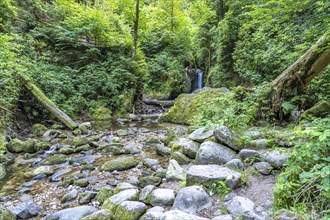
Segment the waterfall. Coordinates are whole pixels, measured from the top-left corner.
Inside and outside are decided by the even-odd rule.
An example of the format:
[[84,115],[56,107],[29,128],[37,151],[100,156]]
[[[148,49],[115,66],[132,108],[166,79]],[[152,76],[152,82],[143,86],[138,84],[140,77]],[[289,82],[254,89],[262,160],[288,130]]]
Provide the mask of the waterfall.
[[203,87],[203,71],[199,69],[196,70],[197,76],[197,89],[202,89]]

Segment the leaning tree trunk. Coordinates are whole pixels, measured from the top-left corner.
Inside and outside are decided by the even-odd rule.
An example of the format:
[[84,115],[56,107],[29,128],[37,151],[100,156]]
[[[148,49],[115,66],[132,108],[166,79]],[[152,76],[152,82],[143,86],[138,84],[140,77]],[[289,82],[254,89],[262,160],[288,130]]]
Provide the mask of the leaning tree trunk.
[[34,84],[32,82],[28,76],[20,74],[19,76],[23,83],[23,84],[39,102],[46,108],[61,122],[70,129],[72,130],[78,126],[72,119],[58,108],[52,101],[48,99],[42,91]]
[[330,36],[328,32],[327,34],[322,37],[304,54],[294,63],[289,67],[280,75],[274,80],[270,84],[273,91],[272,96],[272,111],[278,114],[281,110],[281,106],[284,101],[300,93],[305,89],[307,84],[327,66],[330,62]]

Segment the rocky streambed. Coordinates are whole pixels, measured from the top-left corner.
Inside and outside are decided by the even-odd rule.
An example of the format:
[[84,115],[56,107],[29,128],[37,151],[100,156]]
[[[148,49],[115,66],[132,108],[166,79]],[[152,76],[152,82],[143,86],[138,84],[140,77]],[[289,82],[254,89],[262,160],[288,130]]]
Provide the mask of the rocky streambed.
[[[169,219],[210,219],[214,220],[245,219],[273,219],[272,206],[272,189],[279,169],[288,157],[278,150],[269,150],[267,146],[269,142],[259,130],[253,129],[246,132],[251,144],[247,147],[239,136],[224,126],[211,130],[203,128],[188,133],[188,127],[170,124],[148,123],[135,123],[122,121],[120,127],[107,124],[101,128],[88,123],[83,123],[74,131],[65,130],[61,125],[54,125],[50,128],[40,125],[33,126],[32,131],[19,139],[13,139],[7,144],[8,152],[1,160],[6,164],[3,177],[0,181],[0,219],[51,219],[61,220],[82,219],[86,220],[113,219],[139,219],[144,220]],[[280,217],[288,216],[293,213],[283,212]]]

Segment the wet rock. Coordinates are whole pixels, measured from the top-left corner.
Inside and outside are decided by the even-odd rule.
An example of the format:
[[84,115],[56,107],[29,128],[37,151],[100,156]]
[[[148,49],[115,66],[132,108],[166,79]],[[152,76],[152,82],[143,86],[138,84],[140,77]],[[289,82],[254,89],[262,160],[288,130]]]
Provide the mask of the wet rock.
[[73,157],[70,161],[70,164],[77,165],[86,164],[90,164],[94,163],[96,157],[97,159],[97,156],[93,155],[85,155],[80,157],[74,158]]
[[196,158],[196,163],[199,164],[216,164],[220,165],[224,164],[228,162],[236,157],[236,153],[232,150],[227,147],[220,144],[215,143],[215,142],[208,141],[201,144],[201,145],[197,153]]
[[258,151],[249,149],[243,149],[239,152],[238,156],[244,161],[246,159],[255,160],[255,161],[260,159],[260,153]]
[[140,133],[148,133],[151,131],[149,129],[145,128],[141,127],[143,128],[139,128],[138,131]]
[[62,176],[71,172],[73,170],[70,168],[64,168],[66,169],[62,169],[53,174],[50,179],[51,182],[57,182],[61,180],[61,176]]
[[5,167],[3,164],[0,164],[0,180],[4,178],[6,176],[6,172]]
[[181,152],[187,156],[192,159],[195,159],[196,155],[197,152],[199,147],[199,143],[190,140],[186,138],[179,138],[178,140],[170,143],[170,144],[172,147],[172,151],[177,151]]
[[143,161],[144,167],[145,165],[148,169],[149,168],[159,165],[160,163],[157,159],[145,158]]
[[214,130],[214,135],[217,140],[221,143],[233,149],[234,150],[239,150],[243,148],[245,146],[242,146],[242,142],[239,136],[228,128],[229,127],[224,126],[220,126],[220,127]]
[[253,202],[247,198],[238,196],[236,196],[227,203],[227,209],[230,214],[239,215],[240,215],[247,211],[251,211],[253,212],[255,206]]
[[83,145],[88,144],[90,143],[88,139],[85,137],[75,137],[72,142],[72,146],[73,145],[77,147]]
[[101,206],[104,202],[105,201],[111,196],[113,195],[112,191],[109,189],[105,188],[101,188],[97,194],[95,198],[95,200],[99,202],[99,203]]
[[186,179],[186,173],[182,167],[179,164],[176,160],[170,160],[169,163],[169,165],[166,172],[166,179],[168,180],[181,181],[185,181]]
[[139,184],[138,182],[139,187],[144,187],[148,185],[150,185],[159,186],[162,180],[160,177],[154,176],[145,176],[147,177],[143,177],[139,179]]
[[64,163],[68,161],[68,159],[66,155],[58,154],[47,158],[43,163],[44,165],[48,165],[59,164]]
[[263,156],[266,162],[270,163],[273,167],[278,168],[282,168],[284,164],[289,157],[285,154],[281,153],[280,152],[275,150],[275,151],[265,153]]
[[208,220],[207,218],[203,218],[195,215],[189,214],[179,210],[172,210],[164,213],[160,219],[163,220],[196,220]]
[[234,159],[232,160],[231,160],[225,164],[226,166],[230,168],[239,169],[243,170],[244,169],[244,165],[242,161],[239,159]]
[[212,205],[211,199],[209,196],[202,187],[198,186],[190,186],[192,187],[187,187],[180,190],[177,195],[174,202],[173,207],[173,209],[175,209],[183,211],[192,214],[209,207]]
[[74,185],[81,187],[87,187],[89,184],[89,180],[87,179],[79,179],[74,181]]
[[129,146],[125,146],[122,144],[110,144],[112,145],[107,145],[99,147],[98,150],[104,153],[111,153],[115,155],[126,154],[130,154],[132,150],[133,149]]
[[17,218],[15,214],[11,211],[10,210],[5,208],[4,206],[0,205],[0,219],[3,220],[16,220]]
[[131,156],[127,156],[125,157],[120,157],[107,162],[103,165],[101,166],[101,170],[104,171],[112,171],[116,170],[120,171],[129,169],[135,167],[139,162],[135,157]]
[[241,178],[241,174],[226,167],[221,166],[217,165],[194,165],[189,168],[187,172],[187,185],[191,185],[200,184],[207,186],[211,186],[212,184],[213,183],[226,180],[228,176],[234,176],[236,180]]
[[81,204],[89,204],[87,203],[91,202],[91,200],[95,198],[97,194],[97,192],[91,191],[85,191],[87,192],[80,193],[78,203]]
[[114,215],[114,220],[124,220],[122,219],[129,220],[138,220],[146,210],[146,206],[144,203],[135,201],[125,201],[121,203],[116,210],[115,217]]
[[156,148],[156,153],[160,156],[167,156],[171,154],[171,150],[170,148],[163,145],[158,145]]
[[149,185],[147,186],[146,186],[142,189],[140,194],[139,197],[139,201],[141,201],[148,204],[151,202],[147,200],[148,196],[156,187],[153,185]]
[[285,209],[281,209],[275,213],[274,218],[276,220],[298,220],[300,219],[298,214],[295,212],[290,211]]
[[[0,202],[5,202],[3,203],[10,201],[11,200],[11,196],[0,196]],[[0,210],[1,210],[1,206],[0,205]],[[1,211],[0,212],[1,214]]]
[[109,220],[110,218],[110,211],[108,210],[103,209],[101,210],[100,210],[92,214],[82,218],[81,220]]
[[51,166],[43,166],[39,167],[33,171],[33,175],[35,176],[40,174],[51,175],[55,172],[53,167]]
[[213,136],[213,130],[209,130],[204,127],[202,128],[200,128],[191,133],[188,137],[190,139],[201,143],[205,141],[207,139]]
[[264,175],[269,175],[271,173],[272,167],[269,163],[265,162],[257,162],[259,163],[255,163],[253,167],[257,170],[260,171],[258,172]]
[[77,198],[78,196],[78,191],[75,189],[72,190],[72,191],[64,195],[61,200],[61,203],[65,203],[69,201],[71,201]]
[[174,151],[176,152],[172,152],[171,155],[171,159],[177,160],[176,161],[180,164],[188,164],[190,163],[190,159],[185,155],[182,153],[178,151]]
[[59,211],[53,214],[51,214],[45,217],[45,220],[55,220],[53,219],[60,220],[79,220],[86,216],[87,216],[94,213],[98,211],[98,209],[94,207],[90,206],[77,206],[79,207],[70,208]]
[[17,217],[23,219],[27,219],[33,217],[40,215],[39,214],[43,209],[43,208],[35,204],[21,204],[15,207],[11,210]]
[[106,200],[102,206],[102,209],[106,209],[110,210],[111,215],[114,215],[117,208],[122,202],[127,201],[134,201],[138,199],[138,197],[139,191],[136,189],[128,189],[130,190],[126,190],[112,196]]
[[61,147],[63,148],[59,149],[58,153],[61,154],[69,155],[70,154],[74,153],[75,151],[73,148],[69,147]]
[[160,220],[163,215],[163,214],[165,211],[165,209],[164,208],[159,206],[154,206],[156,207],[153,207],[147,210],[147,212],[138,220]]
[[151,205],[154,206],[169,206],[173,204],[175,196],[175,194],[174,190],[168,189],[154,189],[148,196],[148,200],[149,200]]
[[47,127],[41,124],[34,124],[32,128],[31,134],[32,133],[34,135],[38,136],[42,136],[48,129]]

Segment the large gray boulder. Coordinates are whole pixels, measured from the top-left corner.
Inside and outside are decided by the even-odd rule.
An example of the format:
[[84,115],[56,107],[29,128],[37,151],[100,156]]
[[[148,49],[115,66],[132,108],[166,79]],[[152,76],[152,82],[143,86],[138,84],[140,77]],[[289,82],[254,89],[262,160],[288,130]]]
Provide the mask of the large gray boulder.
[[234,197],[234,198],[230,200],[227,204],[227,209],[230,214],[238,215],[242,215],[243,213],[247,211],[251,211],[253,212],[255,204],[250,200],[248,198],[237,196]]
[[150,204],[153,206],[169,206],[173,204],[175,197],[175,191],[171,189],[156,189],[152,191],[152,192],[148,197],[148,201],[150,196]]
[[200,128],[191,133],[188,137],[190,139],[201,143],[202,142],[207,139],[213,136],[213,130],[209,130],[204,127]]
[[78,207],[70,208],[62,210],[53,214],[51,214],[45,217],[45,220],[55,220],[53,219],[60,220],[79,220],[86,216],[90,215],[98,211],[98,209],[94,207],[90,206],[80,206]]
[[208,220],[210,219],[200,217],[195,215],[189,214],[179,210],[170,210],[172,211],[165,212],[161,218],[161,220]]
[[270,163],[273,167],[278,168],[282,168],[284,164],[289,157],[289,156],[276,150],[274,151],[264,153],[262,157],[263,157],[266,162]]
[[207,141],[202,144],[197,152],[196,159],[196,163],[199,164],[216,164],[220,165],[225,164],[236,157],[236,153],[232,150],[225,146],[216,143],[211,141]]
[[241,138],[235,133],[225,126],[220,126],[220,127],[214,130],[214,135],[217,140],[221,143],[233,149],[233,150],[237,150],[237,151],[243,148]]
[[138,220],[146,210],[146,206],[144,203],[135,201],[125,201],[121,203],[116,210],[116,212],[113,219],[116,220],[124,220],[122,219],[129,220]]
[[187,174],[187,185],[191,185],[200,184],[207,186],[211,186],[213,184],[211,183],[216,183],[220,181],[224,181],[228,178],[232,178],[240,180],[241,176],[241,174],[240,173],[230,169],[229,168],[217,165],[193,165],[188,169]]
[[209,196],[202,187],[198,186],[192,186],[181,189],[174,200],[173,209],[178,210],[180,210],[188,213],[193,214],[203,209],[210,207],[212,204],[211,200]]
[[170,160],[169,163],[169,165],[166,172],[166,179],[170,180],[179,181],[185,181],[186,179],[186,173],[182,167],[179,164],[176,160]]

